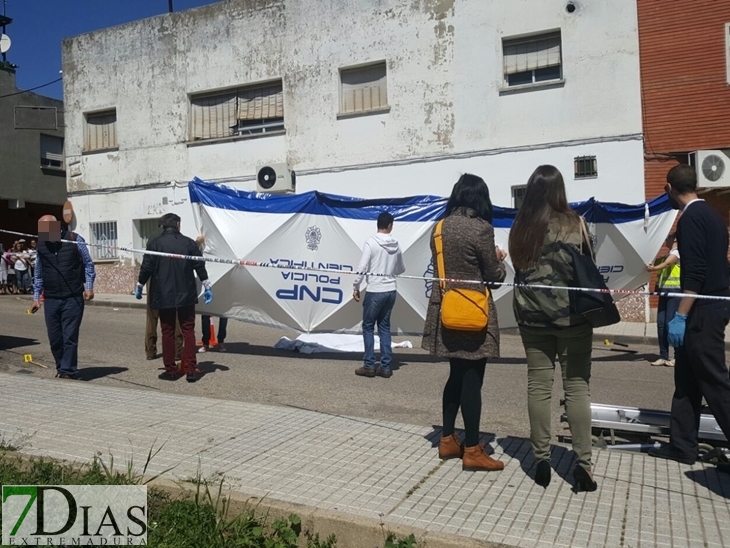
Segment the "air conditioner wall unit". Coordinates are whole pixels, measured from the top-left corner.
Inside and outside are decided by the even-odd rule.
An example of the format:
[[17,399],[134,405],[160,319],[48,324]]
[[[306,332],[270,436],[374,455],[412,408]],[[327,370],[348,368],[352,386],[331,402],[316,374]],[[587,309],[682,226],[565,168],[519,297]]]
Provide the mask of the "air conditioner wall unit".
[[288,166],[284,164],[270,164],[272,165],[262,166],[257,170],[256,181],[256,187],[258,192],[275,193],[290,193],[295,191],[295,176],[294,172],[290,170]]
[[690,164],[695,167],[697,175],[697,182],[698,188],[710,189],[721,188],[730,188],[730,150],[700,150],[690,154]]

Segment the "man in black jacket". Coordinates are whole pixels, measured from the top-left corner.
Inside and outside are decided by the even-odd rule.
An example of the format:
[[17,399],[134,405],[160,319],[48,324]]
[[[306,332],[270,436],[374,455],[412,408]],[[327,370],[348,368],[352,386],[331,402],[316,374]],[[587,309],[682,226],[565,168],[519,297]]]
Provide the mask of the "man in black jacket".
[[695,168],[688,165],[677,165],[667,173],[666,191],[673,206],[681,211],[677,232],[678,245],[682,263],[680,278],[682,291],[686,295],[680,302],[678,312],[669,324],[669,343],[676,348],[675,389],[672,404],[670,427],[670,444],[666,447],[649,451],[650,455],[692,465],[698,457],[698,431],[703,395],[726,438],[730,440],[730,380],[725,358],[725,330],[730,320],[730,301],[724,300],[696,299],[694,295],[730,296],[730,278],[728,260],[728,228],[718,212],[699,198],[696,193],[697,182]]
[[[53,215],[47,215],[40,218],[38,225],[40,245],[38,245],[33,289],[34,299],[31,309],[34,313],[41,308],[41,295],[44,296],[45,318],[49,341],[56,365],[56,377],[64,379],[77,379],[78,345],[79,331],[83,316],[85,302],[94,299],[93,286],[95,278],[95,268],[91,257],[82,237],[62,227],[60,222]],[[61,242],[67,239],[78,243]]]
[[[149,279],[152,279],[150,302],[151,308],[159,311],[162,334],[163,361],[165,368],[164,378],[177,378],[186,373],[188,382],[193,382],[199,379],[202,373],[196,366],[195,307],[197,303],[197,288],[194,272],[205,287],[204,298],[206,305],[212,301],[213,295],[204,262],[180,259],[146,254],[143,260],[135,293],[137,299],[142,299],[142,289]],[[180,217],[169,212],[160,219],[161,234],[149,241],[146,250],[188,256],[203,256],[194,240],[185,236],[180,233]],[[176,320],[178,321],[184,338],[184,346],[181,367],[177,368],[175,362],[175,332]]]

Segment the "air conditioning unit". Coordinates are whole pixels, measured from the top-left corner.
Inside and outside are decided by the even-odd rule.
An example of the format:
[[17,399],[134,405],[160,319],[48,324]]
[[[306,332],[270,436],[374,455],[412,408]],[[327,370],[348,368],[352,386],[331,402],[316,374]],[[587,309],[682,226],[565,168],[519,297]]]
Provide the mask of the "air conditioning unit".
[[295,191],[296,180],[294,172],[289,169],[287,165],[283,164],[271,164],[273,165],[264,166],[258,169],[256,178],[257,182],[257,191],[269,193],[290,193]]
[[690,163],[696,170],[698,188],[710,189],[715,188],[730,187],[730,150],[700,150],[690,154]]

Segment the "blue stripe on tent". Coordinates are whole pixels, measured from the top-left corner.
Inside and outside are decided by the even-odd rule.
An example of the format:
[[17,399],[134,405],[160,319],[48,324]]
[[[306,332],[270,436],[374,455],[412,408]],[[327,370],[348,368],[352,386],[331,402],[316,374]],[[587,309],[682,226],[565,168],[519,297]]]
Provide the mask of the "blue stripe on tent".
[[[326,194],[315,191],[299,194],[278,195],[245,191],[218,184],[208,183],[196,178],[188,184],[191,202],[215,208],[256,213],[291,214],[301,213],[359,220],[375,220],[382,211],[390,212],[396,221],[407,222],[431,222],[439,220],[445,211],[447,198],[432,196],[378,199],[365,199]],[[603,222],[617,224],[643,219],[645,215],[645,205],[603,204],[591,199],[584,202],[574,203],[570,206],[589,222]],[[510,228],[518,210],[494,206],[494,224],[495,228]],[[654,216],[670,210],[668,198],[664,195],[649,202],[650,215]]]

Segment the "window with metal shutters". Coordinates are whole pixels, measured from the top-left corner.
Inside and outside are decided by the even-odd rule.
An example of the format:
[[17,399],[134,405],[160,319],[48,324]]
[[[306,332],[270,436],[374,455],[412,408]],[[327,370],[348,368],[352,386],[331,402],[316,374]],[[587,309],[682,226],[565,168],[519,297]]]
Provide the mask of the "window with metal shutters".
[[102,222],[90,222],[90,238],[89,243],[94,245],[89,246],[89,250],[91,255],[94,260],[110,260],[118,258],[117,250],[112,248],[117,246],[118,239],[117,226],[117,221],[106,221]]
[[64,138],[41,134],[40,137],[40,164],[42,168],[63,170],[65,168],[64,163]]
[[594,178],[598,176],[597,169],[597,158],[594,156],[583,156],[574,158],[574,178],[577,179]]
[[117,120],[116,109],[107,111],[85,114],[85,151],[106,150],[118,148],[117,133]]
[[155,218],[156,219],[143,219],[138,221],[138,226],[140,238],[140,244],[142,248],[146,248],[149,242],[149,240],[158,235],[161,229],[158,227],[159,219]]
[[386,61],[361,67],[341,69],[340,74],[341,83],[340,102],[340,114],[345,114],[363,113],[383,110],[388,108],[387,81],[387,70]]
[[513,186],[511,190],[512,194],[513,208],[518,210],[522,205],[526,191],[527,185],[519,185],[517,186]]
[[249,86],[217,93],[191,96],[190,126],[191,140],[195,141],[283,131],[285,127],[284,122],[283,87],[281,80],[270,84]]
[[503,39],[503,70],[505,82],[508,86],[526,85],[562,79],[562,58],[561,35],[560,30],[543,34],[511,39]]

